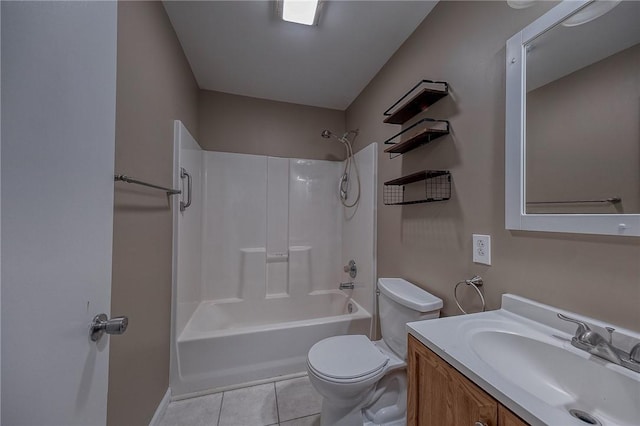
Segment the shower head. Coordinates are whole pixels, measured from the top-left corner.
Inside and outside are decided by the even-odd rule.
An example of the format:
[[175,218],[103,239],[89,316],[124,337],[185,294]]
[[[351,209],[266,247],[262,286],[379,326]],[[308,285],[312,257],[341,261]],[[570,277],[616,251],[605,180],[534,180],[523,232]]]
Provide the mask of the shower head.
[[335,134],[329,130],[326,129],[322,131],[321,136],[326,139],[334,138],[340,142],[343,143],[348,143],[347,137],[349,133],[349,132],[346,133],[341,136],[339,136]]
[[338,141],[350,147],[352,142],[348,136],[352,134],[357,136],[360,130],[350,130],[346,132],[341,136],[335,134],[329,130],[326,129],[321,132],[321,137],[327,139],[334,138]]

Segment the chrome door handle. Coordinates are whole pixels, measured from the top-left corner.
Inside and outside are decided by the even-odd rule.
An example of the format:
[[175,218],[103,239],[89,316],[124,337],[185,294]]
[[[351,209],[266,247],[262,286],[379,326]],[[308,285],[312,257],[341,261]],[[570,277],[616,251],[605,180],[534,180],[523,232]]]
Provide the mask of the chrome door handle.
[[90,326],[90,339],[95,342],[99,340],[104,333],[111,334],[123,334],[126,330],[128,326],[128,318],[125,316],[113,318],[109,320],[106,314],[102,313],[95,316]]

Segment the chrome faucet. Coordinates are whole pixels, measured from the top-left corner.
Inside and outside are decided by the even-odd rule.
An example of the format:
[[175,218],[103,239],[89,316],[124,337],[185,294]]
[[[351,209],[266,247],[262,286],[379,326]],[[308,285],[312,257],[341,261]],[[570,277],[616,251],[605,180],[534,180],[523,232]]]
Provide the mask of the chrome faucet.
[[356,264],[354,260],[350,260],[347,265],[346,264],[343,268],[344,272],[349,274],[352,279],[357,277],[357,268]]
[[339,289],[342,290],[348,290],[346,289],[353,290],[354,288],[354,282],[348,282],[344,283],[340,283],[339,285]]
[[640,343],[634,345],[629,354],[630,361],[640,365]]
[[615,329],[611,327],[605,327],[610,337],[607,339],[595,331],[591,330],[587,324],[581,321],[571,318],[559,313],[557,315],[560,319],[577,324],[578,326],[574,336],[571,341],[572,346],[585,351],[591,354],[636,372],[640,372],[640,343],[635,345],[629,353],[615,347],[612,343],[612,337]]

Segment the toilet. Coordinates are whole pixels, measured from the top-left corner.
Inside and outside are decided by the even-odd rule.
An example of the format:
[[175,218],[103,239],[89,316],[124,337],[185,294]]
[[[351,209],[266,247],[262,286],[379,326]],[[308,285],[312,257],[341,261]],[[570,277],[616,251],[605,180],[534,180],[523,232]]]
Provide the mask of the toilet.
[[363,335],[344,335],[327,338],[318,342],[310,349],[307,359],[307,369],[311,384],[323,398],[320,422],[322,426],[398,426],[405,425],[407,392],[406,363],[408,337],[405,324],[412,321],[439,318],[442,300],[403,279],[397,278],[380,278],[378,282],[379,298],[379,312],[382,340],[373,342]]

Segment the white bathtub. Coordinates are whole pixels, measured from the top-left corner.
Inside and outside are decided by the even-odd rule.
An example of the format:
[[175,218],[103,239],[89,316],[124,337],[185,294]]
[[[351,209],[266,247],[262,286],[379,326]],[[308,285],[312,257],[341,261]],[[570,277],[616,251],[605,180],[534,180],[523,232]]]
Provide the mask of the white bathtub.
[[227,387],[249,382],[306,371],[306,353],[315,342],[327,337],[345,334],[370,334],[371,315],[342,291],[332,290],[314,293],[304,296],[276,298],[259,300],[207,301],[201,302],[177,340],[177,358],[179,382],[172,385],[172,394],[176,396]]

